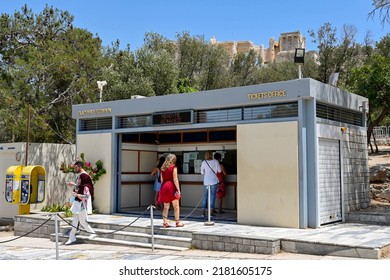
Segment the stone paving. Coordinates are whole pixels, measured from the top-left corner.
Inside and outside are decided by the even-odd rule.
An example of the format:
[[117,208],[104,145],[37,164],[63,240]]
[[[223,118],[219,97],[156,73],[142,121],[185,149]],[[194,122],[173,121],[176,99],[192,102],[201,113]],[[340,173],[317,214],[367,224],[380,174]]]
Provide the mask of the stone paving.
[[[282,240],[282,252],[275,254],[243,254],[235,252],[200,250],[186,250],[181,252],[177,251],[156,250],[118,246],[111,246],[95,244],[77,244],[69,246],[60,246],[60,258],[71,259],[133,259],[168,258],[209,258],[213,259],[228,258],[250,258],[275,259],[288,257],[311,258],[318,259],[338,257],[330,257],[325,248],[333,245],[335,251],[341,252],[338,256],[348,257],[354,256],[362,258],[388,258],[390,247],[390,226],[352,223],[343,223],[330,225],[315,229],[296,229],[239,225],[232,223],[217,222],[212,226],[205,226],[203,221],[185,221],[186,225],[182,228],[173,228],[177,231],[188,231],[194,234],[206,234],[212,237],[219,236],[236,238],[256,238],[263,239],[278,238]],[[24,237],[8,243],[0,243],[1,259],[52,259],[56,257],[53,251],[54,243],[48,239]],[[127,225],[137,217],[110,215],[99,215],[91,215],[88,220],[92,223],[103,223],[121,225]],[[132,225],[140,227],[150,227],[151,220],[147,218],[140,218]],[[308,255],[296,254],[288,254],[283,251],[283,241],[285,248],[290,248],[292,253],[300,251],[290,247],[303,248],[307,250]],[[161,219],[154,219],[154,225],[161,225]],[[323,256],[311,256],[323,250]],[[0,242],[7,239],[1,237]],[[378,252],[378,257],[372,256]],[[356,251],[352,255],[350,251]],[[27,242],[23,240],[33,240]]]
[[[268,260],[319,260],[342,259],[354,259],[352,258],[339,257],[331,256],[322,256],[286,253],[284,252],[274,255],[241,253],[201,250],[193,250],[191,249],[183,251],[161,250],[153,250],[149,249],[124,246],[112,246],[95,244],[77,243],[69,246],[63,245],[59,245],[59,259],[64,260],[157,260],[203,260],[207,259],[212,260],[235,259]],[[14,241],[0,244],[0,260],[56,260],[56,254],[55,243],[45,238],[36,238],[24,237]],[[10,237],[2,237],[0,240],[2,242],[10,239]]]

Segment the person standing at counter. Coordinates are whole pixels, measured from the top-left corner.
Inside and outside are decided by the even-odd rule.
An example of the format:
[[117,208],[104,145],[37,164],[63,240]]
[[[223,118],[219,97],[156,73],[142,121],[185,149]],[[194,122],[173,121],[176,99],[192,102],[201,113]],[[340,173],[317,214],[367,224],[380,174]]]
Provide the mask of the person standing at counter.
[[205,159],[201,165],[201,174],[205,176],[203,181],[204,187],[204,191],[202,203],[203,215],[201,216],[206,216],[206,211],[208,200],[208,185],[211,188],[210,193],[210,206],[211,216],[215,216],[215,205],[216,193],[219,180],[216,173],[221,172],[221,167],[218,161],[212,158],[212,151],[206,151],[205,155]]
[[180,222],[180,211],[179,200],[181,196],[178,177],[178,173],[176,165],[176,156],[173,154],[169,154],[166,159],[161,168],[161,188],[159,192],[158,201],[156,202],[164,203],[163,216],[163,227],[166,228],[170,227],[168,220],[168,214],[170,206],[170,203],[172,203],[174,210],[174,214],[176,223],[176,227],[182,227],[185,225]]
[[155,195],[154,202],[156,203],[156,207],[160,210],[159,208],[161,205],[157,203],[159,193],[161,186],[161,177],[160,170],[162,166],[165,161],[165,157],[161,156],[163,157],[160,157],[156,165],[152,171],[151,174],[151,176],[155,176],[154,187]]
[[222,163],[222,155],[219,153],[215,153],[214,155],[214,159],[218,161],[220,164],[221,168],[221,172],[217,173],[217,176],[219,181],[216,194],[216,197],[219,201],[219,205],[218,212],[215,213],[224,213],[224,211],[222,209],[223,198],[225,197],[226,193],[224,177],[225,176],[227,175],[226,170],[223,164]]

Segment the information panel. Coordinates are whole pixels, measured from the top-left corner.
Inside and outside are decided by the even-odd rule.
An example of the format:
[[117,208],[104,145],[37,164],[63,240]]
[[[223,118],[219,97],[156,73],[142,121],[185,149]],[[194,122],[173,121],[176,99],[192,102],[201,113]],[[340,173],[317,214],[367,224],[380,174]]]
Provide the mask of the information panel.
[[193,110],[188,110],[190,111],[167,112],[161,113],[157,113],[153,114],[152,119],[153,126],[154,125],[170,125],[185,124],[192,123],[193,121]]

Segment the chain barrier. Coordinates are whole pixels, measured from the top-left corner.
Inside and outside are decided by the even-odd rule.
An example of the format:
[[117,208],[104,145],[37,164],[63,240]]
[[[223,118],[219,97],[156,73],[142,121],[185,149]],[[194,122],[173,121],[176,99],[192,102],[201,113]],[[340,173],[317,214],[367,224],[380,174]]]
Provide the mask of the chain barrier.
[[[135,220],[128,224],[118,229],[111,232],[103,233],[99,234],[101,235],[108,235],[115,234],[115,233],[120,231],[128,227],[129,227],[142,217],[144,214],[144,213],[148,211],[148,209],[147,209],[143,211],[139,216],[135,218]],[[82,229],[78,229],[78,227],[73,226],[70,222],[63,218],[64,217],[59,216],[62,220],[73,228],[77,229],[81,232],[85,232],[86,233],[100,235],[96,233],[90,232],[89,232],[86,230]]]
[[17,237],[9,240],[1,241],[0,244],[11,242],[26,236],[32,233],[40,228],[52,219],[53,216],[54,215],[57,215],[55,214],[52,215],[50,215],[52,216],[36,228],[28,232],[27,233]]
[[[191,216],[198,208],[203,199],[203,194],[201,198],[198,202],[193,210],[188,214],[181,219],[182,220],[187,220],[187,218]],[[172,221],[169,218],[164,216],[162,210],[160,210],[156,207],[157,212],[162,216],[160,217],[162,217],[170,221]]]
[[[97,234],[97,233],[90,232],[84,229],[79,229],[78,225],[77,227],[73,226],[73,224],[57,213],[51,215],[50,218],[45,221],[37,227],[26,233],[22,235],[12,239],[3,241],[0,241],[0,244],[2,244],[14,241],[26,236],[34,232],[43,226],[51,220],[52,220],[53,216],[56,215],[63,221],[68,225],[77,230],[81,232],[90,233],[88,234],[107,235],[111,235],[123,230],[124,229],[131,226],[133,224],[142,217],[143,217],[146,212],[151,208],[149,207],[154,207],[160,215],[162,217],[167,219],[171,221],[169,218],[164,216],[162,211],[156,208],[156,207],[152,205],[147,207],[144,211],[131,222],[128,224],[118,229],[114,230],[110,232]],[[203,195],[200,200],[198,202],[193,210],[187,215],[182,218],[182,220],[187,220],[187,218],[191,216],[199,207],[199,206],[203,199]],[[153,219],[153,216],[149,218]]]

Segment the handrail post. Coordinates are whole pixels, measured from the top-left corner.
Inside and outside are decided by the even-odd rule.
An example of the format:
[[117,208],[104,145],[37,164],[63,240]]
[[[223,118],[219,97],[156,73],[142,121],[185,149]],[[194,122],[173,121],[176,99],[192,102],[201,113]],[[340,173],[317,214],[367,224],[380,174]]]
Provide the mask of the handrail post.
[[55,220],[54,218],[55,226],[55,236],[56,252],[56,260],[59,260],[59,253],[58,236],[58,214],[56,211],[55,216]]
[[152,247],[152,251],[154,251],[154,223],[153,210],[154,206],[152,205],[149,206],[150,210],[151,224],[151,239]]
[[208,221],[204,223],[204,225],[209,226],[213,226],[214,224],[215,223],[211,221],[211,210],[210,206],[211,200],[211,187],[212,186],[208,185]]

